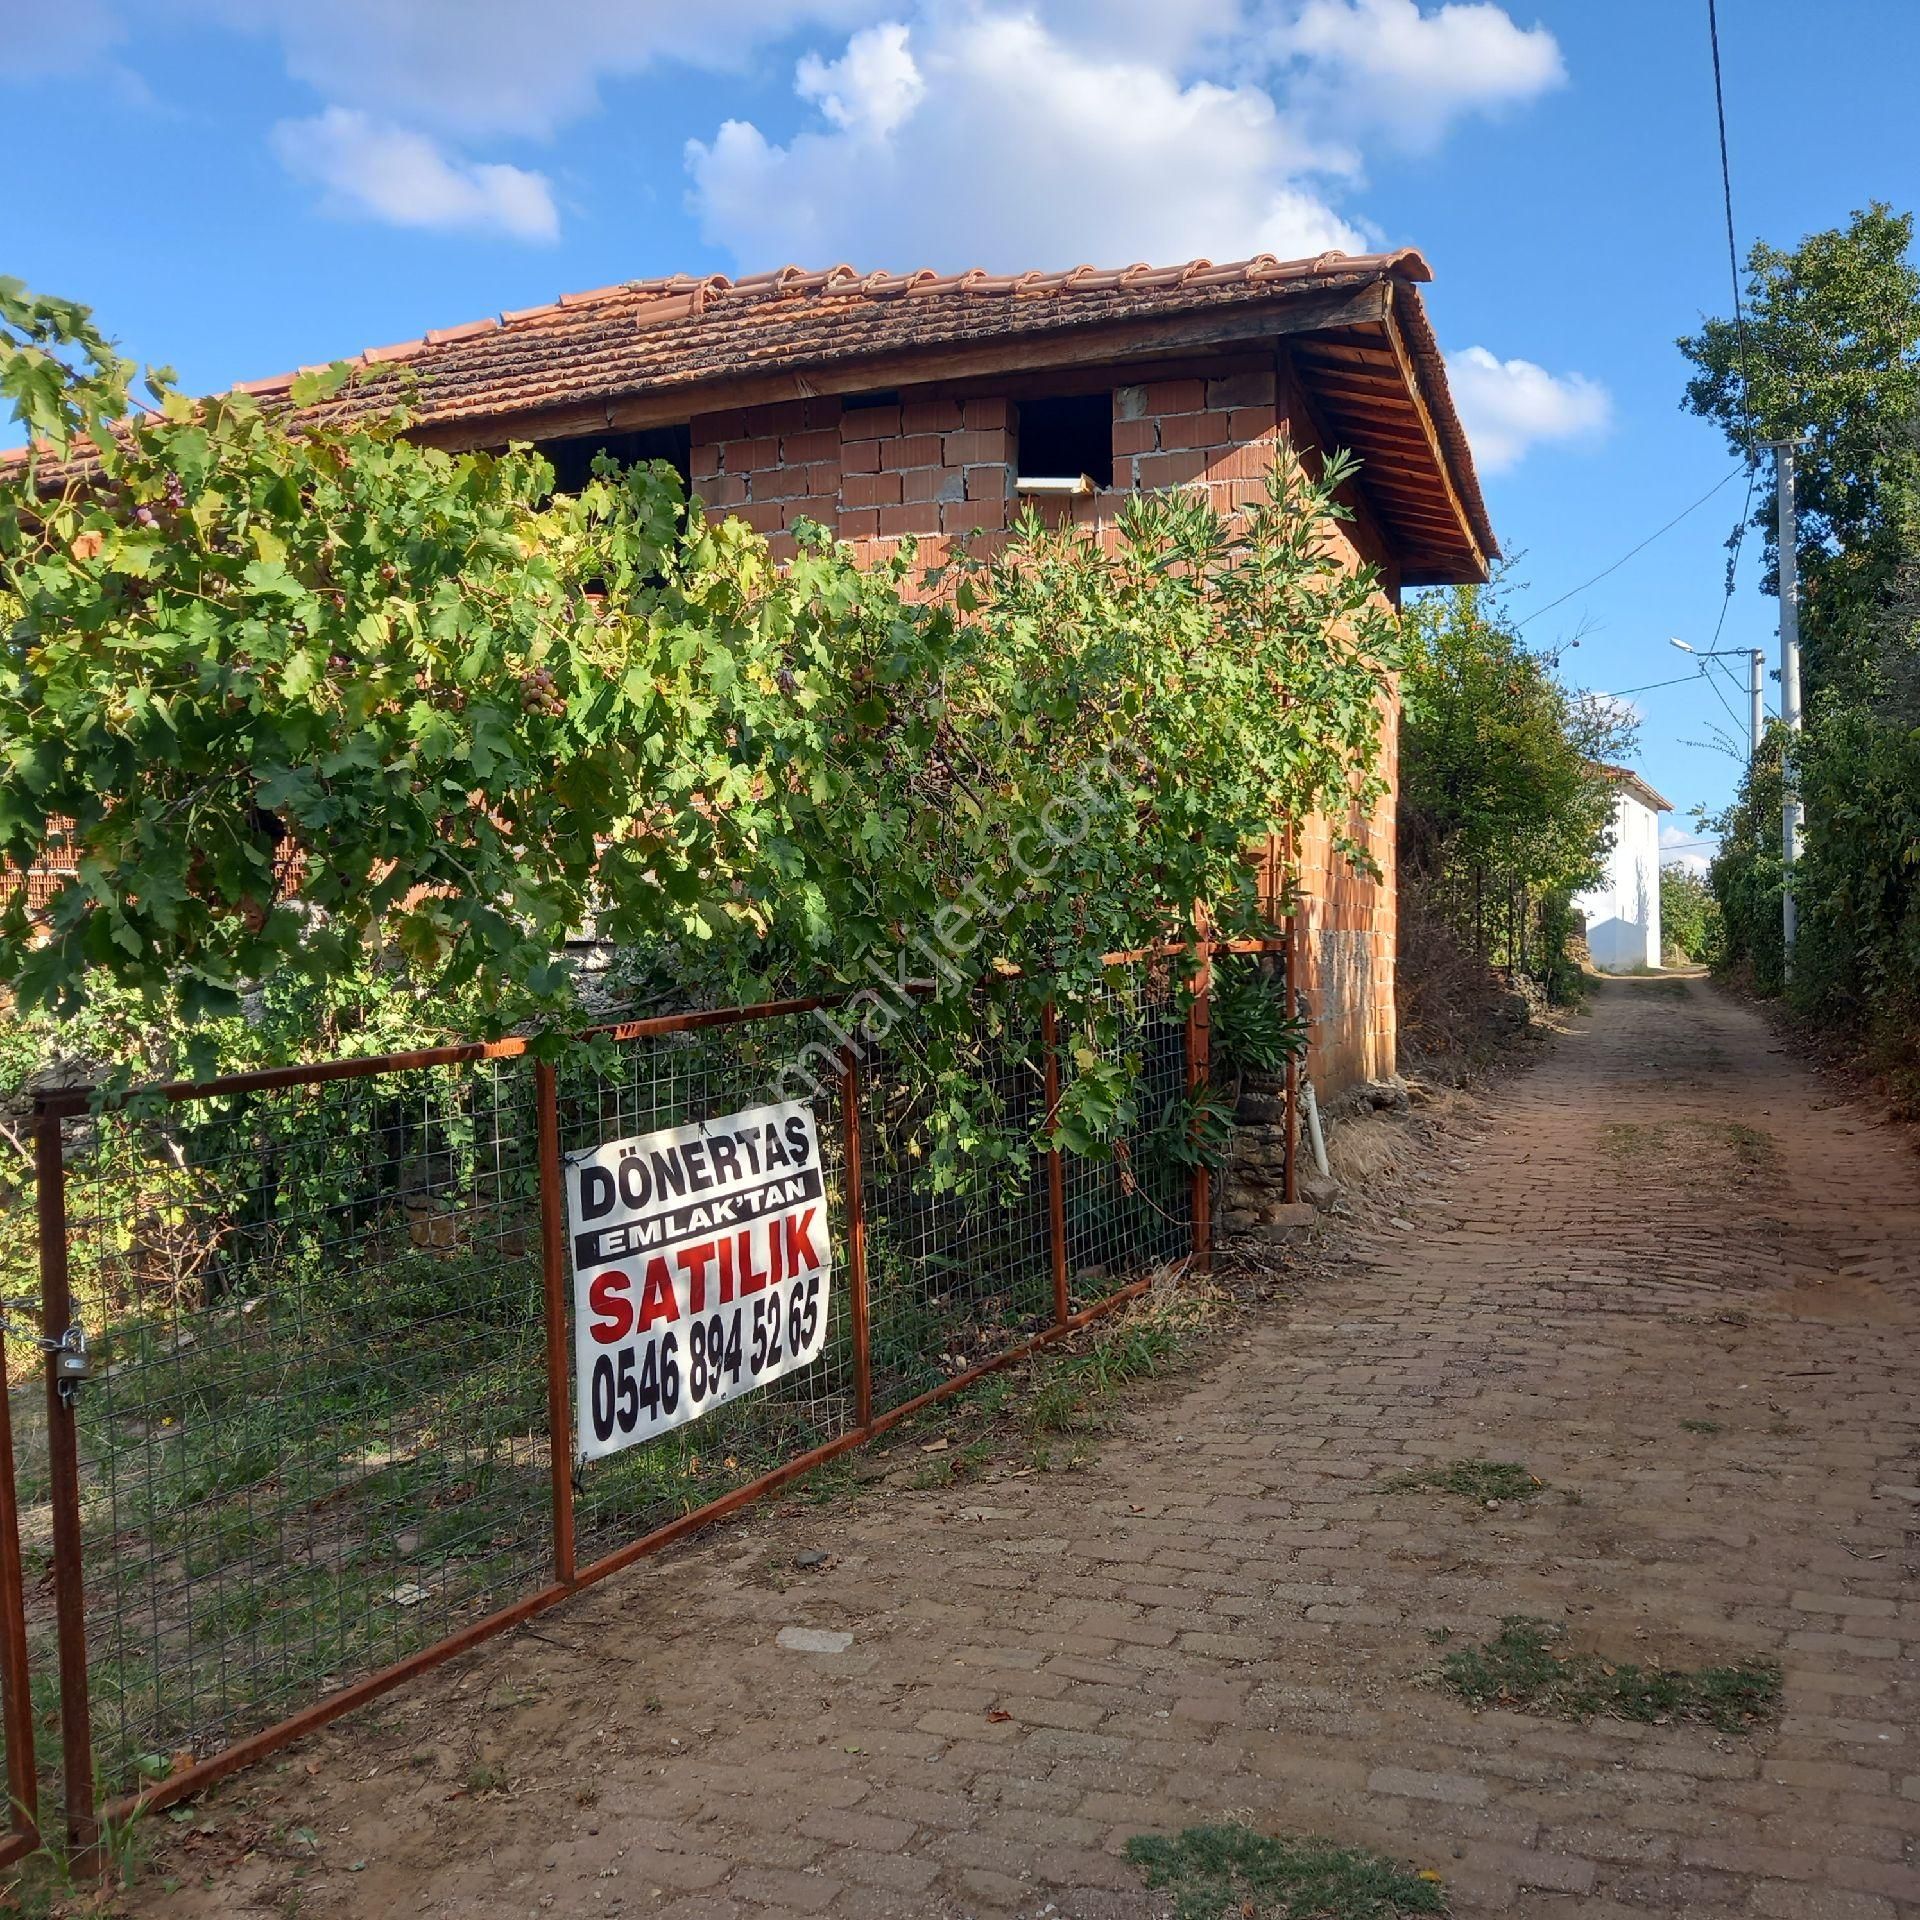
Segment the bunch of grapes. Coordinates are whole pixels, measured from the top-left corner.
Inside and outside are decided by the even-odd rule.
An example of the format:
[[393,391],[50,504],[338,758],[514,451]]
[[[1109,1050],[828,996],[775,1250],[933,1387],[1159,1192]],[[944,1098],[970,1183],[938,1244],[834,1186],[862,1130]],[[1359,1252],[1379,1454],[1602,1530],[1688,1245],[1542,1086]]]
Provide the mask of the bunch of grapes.
[[544,667],[534,667],[521,676],[523,706],[531,713],[538,713],[553,717],[563,717],[567,710],[566,702],[557,690],[552,673]]

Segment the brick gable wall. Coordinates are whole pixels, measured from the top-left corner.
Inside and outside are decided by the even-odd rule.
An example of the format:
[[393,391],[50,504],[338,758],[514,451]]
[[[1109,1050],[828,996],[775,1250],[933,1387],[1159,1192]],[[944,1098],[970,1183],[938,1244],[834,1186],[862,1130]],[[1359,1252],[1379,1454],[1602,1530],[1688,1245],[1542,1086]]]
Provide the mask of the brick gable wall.
[[[943,562],[957,538],[998,541],[1021,504],[1014,491],[1018,400],[1000,395],[909,391],[880,405],[851,405],[827,395],[696,416],[690,424],[692,489],[714,510],[739,516],[768,538],[777,557],[793,553],[793,525],[803,518],[824,524],[870,565],[910,534],[928,565]],[[1265,494],[1262,483],[1282,431],[1309,449],[1322,437],[1283,361],[1149,372],[1115,370],[1111,389],[1113,485],[1086,497],[1040,502],[1041,517],[1110,532],[1121,502],[1135,489],[1204,485],[1222,512],[1239,511]],[[1333,822],[1316,816],[1297,833],[1303,983],[1316,1023],[1310,1070],[1323,1094],[1394,1072],[1395,855],[1399,704],[1389,699],[1386,732],[1388,793],[1369,815],[1356,808],[1341,829],[1370,850],[1382,873],[1378,881],[1356,871],[1335,848]],[[1398,594],[1393,557],[1360,501],[1355,520],[1333,530],[1348,562],[1379,566],[1389,592]]]

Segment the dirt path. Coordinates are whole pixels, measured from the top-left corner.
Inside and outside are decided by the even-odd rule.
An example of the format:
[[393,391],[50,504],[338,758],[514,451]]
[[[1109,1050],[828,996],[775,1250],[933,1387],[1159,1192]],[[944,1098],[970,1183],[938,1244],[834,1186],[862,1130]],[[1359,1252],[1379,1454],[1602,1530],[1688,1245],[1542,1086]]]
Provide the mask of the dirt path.
[[[1920,1912],[1920,1343],[1920,1167],[1908,1146],[1773,1049],[1761,1023],[1696,983],[1619,982],[1540,1067],[1492,1099],[1399,1229],[1350,1237],[1348,1260],[1231,1338],[1223,1363],[1159,1400],[1087,1470],[865,1501],[855,1515],[771,1513],[607,1585],[246,1777],[214,1801],[216,1885],[200,1889],[192,1838],[171,1835],[162,1866],[187,1884],[133,1900],[152,1914],[562,1915],[1145,1915],[1156,1910],[1118,1851],[1132,1833],[1225,1819],[1367,1843],[1445,1874],[1455,1914],[1734,1916],[1853,1920]],[[1695,1663],[1763,1652],[1785,1665],[1785,1719],[1759,1735],[1473,1712],[1425,1679],[1445,1646],[1485,1637],[1516,1611],[1564,1621],[1574,1644],[1619,1659]],[[1524,1462],[1554,1490],[1524,1506],[1375,1491],[1394,1472],[1478,1454]],[[788,1651],[775,1636],[790,1624],[853,1634],[846,1652]],[[837,1557],[812,1575],[772,1573],[808,1547]],[[232,1865],[232,1834],[253,1822],[260,1850]]]

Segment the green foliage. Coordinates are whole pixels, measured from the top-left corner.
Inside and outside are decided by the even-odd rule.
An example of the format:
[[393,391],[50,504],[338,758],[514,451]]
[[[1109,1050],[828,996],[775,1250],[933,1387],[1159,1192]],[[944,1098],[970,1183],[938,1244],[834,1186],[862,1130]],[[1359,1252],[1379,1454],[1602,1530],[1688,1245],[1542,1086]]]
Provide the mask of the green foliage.
[[1550,986],[1563,988],[1572,893],[1597,878],[1608,842],[1613,790],[1595,763],[1615,759],[1631,748],[1632,724],[1616,710],[1572,694],[1555,679],[1552,660],[1528,650],[1496,589],[1467,586],[1420,598],[1410,607],[1399,810],[1402,871],[1428,891],[1480,956],[1520,966],[1514,902],[1540,909],[1543,935],[1525,953],[1525,967]]
[[1175,1920],[1220,1920],[1228,1914],[1249,1920],[1396,1920],[1396,1916],[1445,1913],[1446,1903],[1438,1873],[1416,1873],[1366,1849],[1342,1847],[1320,1838],[1269,1837],[1239,1825],[1188,1828],[1176,1838],[1141,1834],[1127,1841],[1127,1858],[1145,1872],[1149,1886],[1173,1891]]
[[1224,954],[1214,964],[1211,1000],[1211,1058],[1225,1072],[1273,1075],[1283,1071],[1288,1061],[1303,1056],[1307,1043],[1307,1023],[1287,1010],[1283,976],[1265,955]]
[[1716,965],[1739,984],[1762,994],[1779,994],[1783,988],[1781,809],[1784,786],[1782,767],[1783,731],[1775,725],[1765,736],[1758,756],[1745,773],[1733,801],[1717,814],[1702,814],[1702,825],[1720,840],[1708,877],[1721,915],[1721,947]]
[[[378,964],[499,1027],[568,1007],[563,937],[584,927],[639,951],[646,967],[735,998],[1017,966],[1006,997],[1030,1009],[1052,979],[1073,1045],[1060,1138],[1080,1149],[1124,1125],[1129,1094],[1102,1036],[1100,955],[1177,935],[1199,901],[1228,936],[1262,926],[1244,846],[1280,821],[1376,796],[1382,703],[1400,640],[1370,573],[1344,570],[1328,532],[1353,463],[1335,458],[1317,480],[1287,455],[1272,475],[1273,502],[1232,527],[1195,492],[1138,497],[1122,511],[1117,549],[1028,520],[992,563],[963,559],[920,591],[912,549],[869,571],[815,528],[784,567],[742,522],[709,520],[665,466],[599,473],[577,497],[553,497],[547,464],[528,450],[451,455],[405,439],[406,411],[335,370],[304,385],[305,415],[273,414],[239,394],[191,403],[156,376],[157,411],[120,418],[126,376],[80,310],[9,294],[25,319],[3,349],[20,416],[64,443],[111,417],[82,465],[17,464],[0,472],[0,851],[20,870],[71,850],[79,869],[40,913],[17,887],[0,915],[0,980],[24,1006],[67,1016],[109,987],[137,996],[183,1033],[196,1072],[219,1059],[206,1023],[237,1015],[255,983],[297,979],[317,994]],[[926,1016],[960,1067],[971,1016],[956,997]],[[958,1115],[938,1150],[965,1147]]]
[[[1793,880],[1799,929],[1790,999],[1803,1014],[1861,1039],[1878,1065],[1920,1086],[1920,585],[1920,272],[1912,262],[1913,218],[1875,203],[1842,228],[1808,235],[1791,251],[1757,244],[1749,256],[1747,373],[1755,438],[1796,438],[1806,725],[1783,766],[1784,737],[1771,736],[1732,804],[1711,822],[1723,841],[1710,878],[1724,925],[1723,969],[1761,993],[1787,992],[1781,929],[1780,805],[1790,776],[1806,808],[1803,852]],[[1681,346],[1698,368],[1686,401],[1741,445],[1748,427],[1738,338],[1731,322],[1714,319]],[[1753,522],[1771,542],[1775,504],[1769,487]]]
[[1494,1641],[1449,1655],[1440,1668],[1444,1682],[1472,1705],[1509,1707],[1578,1720],[1603,1716],[1650,1724],[1699,1723],[1727,1732],[1742,1732],[1775,1719],[1780,1709],[1782,1675],[1776,1662],[1758,1659],[1691,1670],[1608,1662],[1596,1655],[1562,1650],[1555,1644],[1561,1631],[1551,1623],[1523,1616],[1509,1616]]
[[1865,1036],[1884,1066],[1920,1086],[1920,711],[1905,719],[1827,696],[1815,711],[1796,755],[1807,822],[1803,856],[1795,871],[1795,892],[1800,918],[1792,992],[1796,1006]]
[[1718,963],[1722,949],[1723,933],[1720,904],[1707,877],[1686,868],[1672,864],[1662,869],[1660,899],[1662,939],[1668,952],[1693,962],[1711,965]]

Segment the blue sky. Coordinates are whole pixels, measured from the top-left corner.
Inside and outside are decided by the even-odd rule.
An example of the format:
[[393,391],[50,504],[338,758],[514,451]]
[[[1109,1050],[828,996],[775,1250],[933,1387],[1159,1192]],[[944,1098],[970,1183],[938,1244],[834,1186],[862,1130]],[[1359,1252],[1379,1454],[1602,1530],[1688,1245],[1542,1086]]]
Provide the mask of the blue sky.
[[[1703,0],[1434,5],[1432,0],[680,0],[0,0],[0,117],[20,165],[0,210],[0,270],[91,303],[128,349],[202,390],[620,279],[679,270],[750,271],[780,263],[1037,267],[1415,243],[1435,265],[1430,307],[1482,457],[1484,486],[1527,613],[1604,569],[1735,468],[1717,433],[1678,410],[1685,369],[1672,341],[1730,300]],[[1739,237],[1789,242],[1874,197],[1920,203],[1910,76],[1920,69],[1920,9],[1894,0],[1829,0],[1814,21],[1800,0],[1723,0],[1721,23]],[[1641,555],[1527,626],[1579,685],[1615,692],[1690,671],[1669,635],[1706,645],[1721,614],[1724,546],[1743,497],[1737,477]],[[1729,715],[1702,679],[1632,695],[1644,714],[1639,766],[1677,806],[1675,839],[1691,839],[1688,809],[1727,797],[1735,763],[1700,742]],[[1747,554],[1720,644],[1774,647],[1774,612]]]

